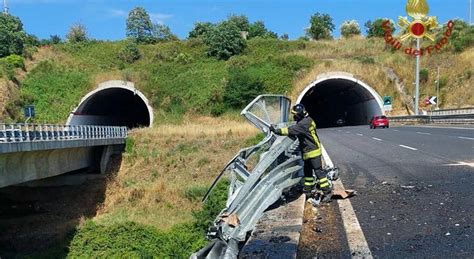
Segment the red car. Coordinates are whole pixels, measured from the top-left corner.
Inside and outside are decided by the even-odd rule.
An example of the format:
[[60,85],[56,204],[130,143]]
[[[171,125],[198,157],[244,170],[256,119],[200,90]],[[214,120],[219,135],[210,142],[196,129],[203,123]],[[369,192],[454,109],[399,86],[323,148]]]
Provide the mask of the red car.
[[389,128],[389,121],[387,117],[383,115],[376,115],[378,116],[373,116],[371,120],[370,121],[370,128],[372,129],[376,129],[377,127],[388,128]]

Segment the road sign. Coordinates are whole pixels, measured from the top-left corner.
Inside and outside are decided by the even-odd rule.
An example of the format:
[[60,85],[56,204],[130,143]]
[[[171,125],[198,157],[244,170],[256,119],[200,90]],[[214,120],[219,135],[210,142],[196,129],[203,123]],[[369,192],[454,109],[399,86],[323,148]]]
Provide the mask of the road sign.
[[437,103],[437,96],[431,96],[428,101],[428,104],[436,105]]
[[390,96],[386,96],[383,98],[384,106],[392,105],[392,98]]
[[34,106],[30,105],[24,108],[24,115],[26,118],[30,118],[35,116],[35,111]]
[[389,96],[384,96],[383,100],[384,106],[384,110],[387,111],[391,111],[392,109],[392,98]]

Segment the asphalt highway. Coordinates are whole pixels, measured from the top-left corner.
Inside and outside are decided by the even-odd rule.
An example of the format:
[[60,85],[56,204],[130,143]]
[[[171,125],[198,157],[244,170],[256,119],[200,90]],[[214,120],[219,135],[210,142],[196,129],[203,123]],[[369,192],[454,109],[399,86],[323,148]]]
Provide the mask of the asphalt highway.
[[318,133],[321,140],[334,164],[341,169],[341,176],[344,186],[349,189],[355,189],[359,195],[350,199],[372,254],[376,258],[454,258],[474,258],[474,128],[469,126],[425,127],[408,126],[392,127],[388,129],[371,129],[365,126],[324,129],[320,129]]

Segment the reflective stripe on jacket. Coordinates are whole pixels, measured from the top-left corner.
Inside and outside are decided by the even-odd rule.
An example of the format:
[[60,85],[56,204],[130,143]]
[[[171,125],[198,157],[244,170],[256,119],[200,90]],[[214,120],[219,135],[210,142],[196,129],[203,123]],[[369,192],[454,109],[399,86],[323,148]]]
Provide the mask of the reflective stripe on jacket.
[[301,150],[303,154],[303,159],[305,160],[317,157],[321,155],[320,142],[318,136],[316,132],[316,124],[311,117],[307,116],[293,126],[286,128],[276,129],[276,133],[279,135],[283,135],[293,137],[297,137],[299,141]]

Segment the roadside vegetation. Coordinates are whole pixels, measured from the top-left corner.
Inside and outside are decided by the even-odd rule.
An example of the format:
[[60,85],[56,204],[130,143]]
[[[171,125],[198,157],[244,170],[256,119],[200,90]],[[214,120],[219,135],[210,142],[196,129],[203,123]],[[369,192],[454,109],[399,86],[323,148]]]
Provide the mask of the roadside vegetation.
[[180,125],[167,124],[148,129],[135,130],[128,140],[120,171],[115,177],[109,180],[104,203],[93,220],[87,220],[77,229],[69,246],[68,253],[69,257],[134,257],[185,258],[206,244],[205,235],[209,226],[225,205],[228,184],[226,179],[221,180],[206,203],[201,204],[201,200],[211,183],[226,163],[240,148],[243,142],[255,142],[256,129],[242,122],[226,119],[219,121],[206,117],[190,120],[186,117]]

